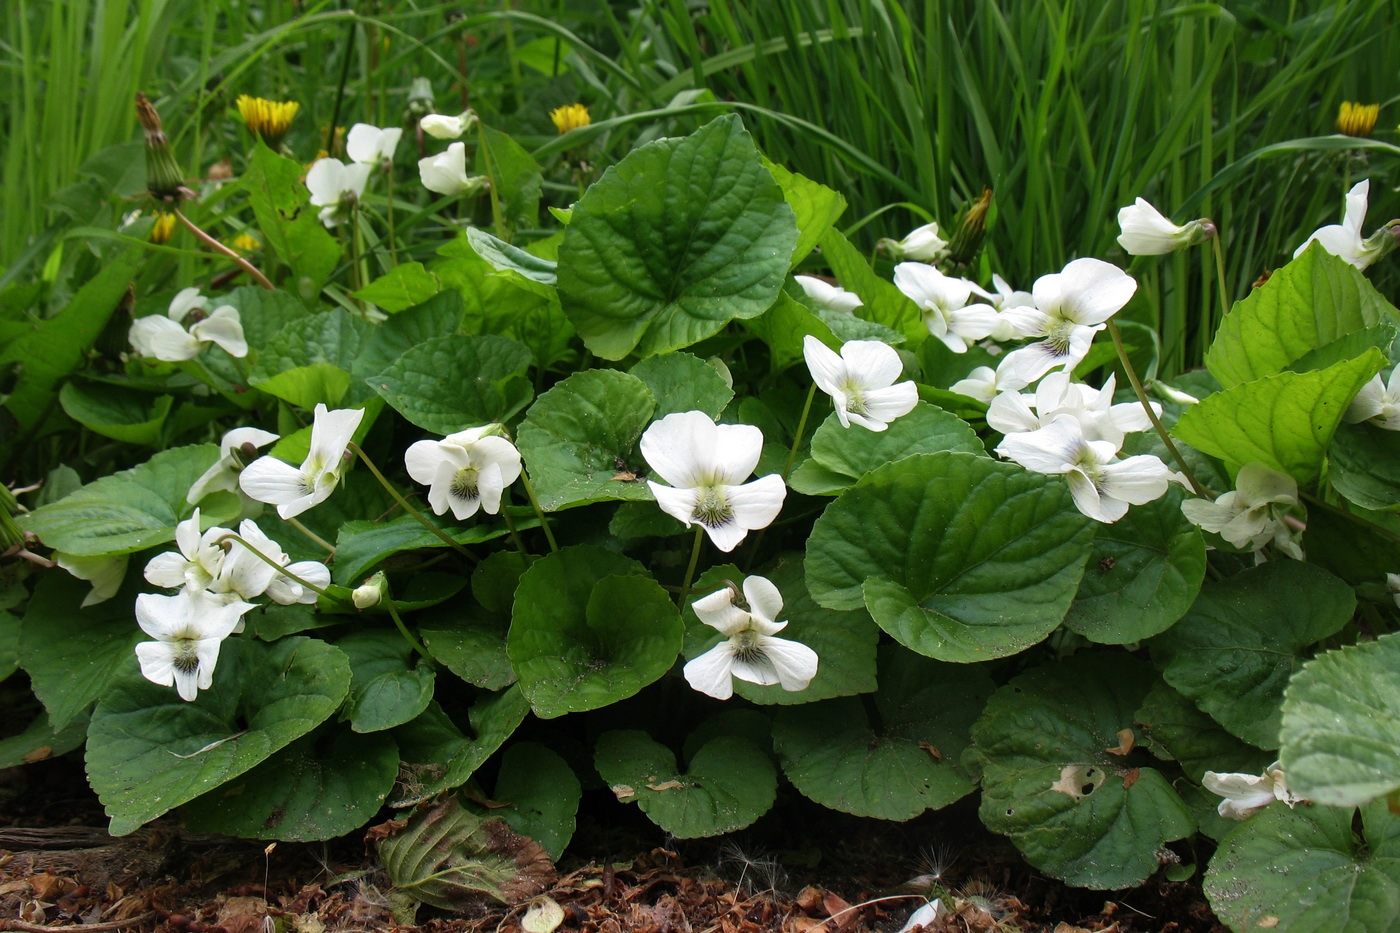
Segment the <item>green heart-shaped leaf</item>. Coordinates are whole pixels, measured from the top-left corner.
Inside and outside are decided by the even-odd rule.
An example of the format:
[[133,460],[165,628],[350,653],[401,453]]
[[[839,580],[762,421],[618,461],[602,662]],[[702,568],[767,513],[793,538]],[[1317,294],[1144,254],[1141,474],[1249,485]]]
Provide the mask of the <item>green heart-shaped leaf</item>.
[[600,774],[621,802],[636,802],[655,823],[679,839],[712,836],[749,826],[772,806],[776,793],[776,772],[768,756],[749,740],[731,735],[716,737],[696,751],[684,773],[679,771],[674,753],[639,730],[605,732],[596,743],[594,761]]
[[527,406],[534,391],[525,375],[532,361],[528,348],[506,337],[449,335],[430,339],[406,351],[384,370],[366,380],[390,405],[414,425],[444,435],[493,422],[504,422]]
[[1279,747],[1280,707],[1286,682],[1302,665],[1304,652],[1313,644],[1340,630],[1350,619],[1357,603],[1353,591],[1343,581],[1311,564],[1282,560],[1251,568],[1225,580],[1206,584],[1190,610],[1171,628],[1151,642],[1152,655],[1165,680],[1188,697],[1233,734],[1265,750]]
[[874,470],[825,509],[809,539],[806,566],[808,587],[819,604],[836,609],[868,608],[878,625],[912,650],[946,661],[971,662],[1014,654],[1043,639],[1062,620],[1076,592],[1095,531],[1094,523],[1076,511],[1062,478],[1029,473],[1017,466],[967,452],[914,455]]
[[111,819],[110,833],[122,836],[160,815],[243,774],[332,715],[345,697],[350,681],[350,667],[343,652],[317,639],[289,636],[270,646],[248,638],[229,638],[223,644],[211,689],[200,692],[195,702],[182,701],[173,689],[151,683],[140,676],[134,654],[126,671],[106,690],[92,718],[87,749],[87,775]]
[[716,119],[684,139],[661,139],[636,149],[605,172],[576,203],[559,252],[558,279],[562,307],[590,350],[604,359],[617,360],[633,352],[642,357],[682,348],[717,332],[728,320],[756,317],[772,304],[782,285],[798,237],[793,212],[736,115]]
[[634,561],[606,549],[586,545],[567,548],[543,557],[521,576],[506,647],[522,688],[537,715],[546,718],[606,706],[632,695],[667,673],[682,648],[683,626],[670,596]]

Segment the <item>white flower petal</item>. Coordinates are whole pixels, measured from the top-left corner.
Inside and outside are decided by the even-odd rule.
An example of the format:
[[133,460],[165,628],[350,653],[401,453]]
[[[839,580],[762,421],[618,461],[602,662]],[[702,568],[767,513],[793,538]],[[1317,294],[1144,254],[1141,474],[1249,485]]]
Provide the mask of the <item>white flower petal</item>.
[[[756,575],[750,575],[745,578],[742,587],[745,599],[750,605],[751,613],[764,623],[773,624],[782,612],[783,602],[780,591],[768,578]],[[765,635],[774,633],[770,631],[763,631]]]
[[264,456],[250,464],[239,474],[239,484],[244,493],[257,501],[280,506],[298,501],[312,493],[307,477],[303,471],[271,456]]
[[310,204],[320,207],[333,206],[338,204],[342,192],[346,187],[345,165],[336,158],[323,158],[316,161],[307,172],[305,183],[310,193]]
[[129,332],[129,340],[135,350],[143,356],[169,362],[175,362],[193,359],[200,352],[200,342],[177,323],[161,315],[149,315],[135,320]]
[[214,342],[222,348],[231,356],[238,358],[246,357],[248,348],[238,312],[232,306],[224,306],[217,309],[207,318],[193,325],[189,332],[191,336],[202,342]]
[[691,606],[697,617],[702,623],[714,628],[728,638],[749,627],[751,620],[751,613],[734,604],[734,592],[728,585],[723,588],[691,602]]
[[683,669],[683,673],[687,681],[693,689],[717,699],[726,700],[732,696],[732,680],[733,656],[729,641],[725,639],[709,651],[686,663]]
[[785,691],[793,692],[805,689],[817,673],[819,660],[816,652],[809,647],[796,641],[768,636],[760,636],[759,643],[770,663],[779,683]]
[[880,341],[868,340],[854,340],[843,343],[839,354],[849,373],[862,387],[875,389],[889,387],[903,372],[903,362],[894,348]]
[[670,414],[652,423],[643,434],[640,441],[640,449],[651,470],[673,486],[680,488],[692,488],[713,480],[715,451],[719,444],[718,430],[714,422],[701,411],[689,411]]
[[840,392],[842,384],[847,378],[847,365],[843,358],[813,335],[805,335],[803,345],[804,358],[814,381],[820,390],[830,395]]

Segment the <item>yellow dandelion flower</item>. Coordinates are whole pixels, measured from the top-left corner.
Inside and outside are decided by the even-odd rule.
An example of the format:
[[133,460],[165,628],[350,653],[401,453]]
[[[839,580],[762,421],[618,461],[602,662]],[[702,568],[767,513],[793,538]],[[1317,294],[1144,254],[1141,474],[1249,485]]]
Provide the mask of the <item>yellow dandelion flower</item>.
[[248,254],[256,251],[261,248],[261,244],[257,239],[246,233],[242,233],[233,240],[231,245],[233,249],[243,254]]
[[254,98],[247,95],[240,95],[236,102],[240,114],[251,132],[261,137],[268,146],[275,148],[285,135],[300,106],[298,102],[275,102],[260,98]]
[[591,117],[587,109],[583,104],[576,103],[563,106],[552,111],[550,117],[561,135],[575,129],[591,125]]
[[1345,101],[1340,106],[1336,127],[1339,133],[1354,137],[1365,138],[1370,136],[1379,116],[1380,104],[1363,104]]
[[176,219],[173,213],[157,212],[154,223],[149,233],[149,241],[156,244],[166,244],[170,239],[176,225]]

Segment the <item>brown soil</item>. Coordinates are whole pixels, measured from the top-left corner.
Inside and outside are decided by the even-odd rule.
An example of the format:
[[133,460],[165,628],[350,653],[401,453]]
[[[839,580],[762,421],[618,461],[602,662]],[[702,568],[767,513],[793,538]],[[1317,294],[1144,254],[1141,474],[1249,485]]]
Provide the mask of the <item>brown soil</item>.
[[[667,840],[635,810],[586,798],[574,844],[559,866],[559,881],[548,893],[565,911],[559,933],[855,933],[898,930],[922,899],[908,892],[936,878],[953,910],[929,931],[1077,931],[1227,933],[1212,917],[1196,879],[1181,884],[1155,879],[1136,889],[1112,893],[1072,889],[1028,869],[1010,843],[983,830],[970,800],[903,825],[844,817],[793,797],[748,831],[723,840]],[[352,930],[420,930],[426,933],[520,932],[527,904],[508,906],[485,902],[457,915],[422,907],[412,925],[395,920],[387,893],[390,887],[361,837],[312,844],[266,843],[184,834],[175,818],[166,818],[118,840],[105,834],[105,817],[83,778],[81,759],[74,755],[0,773],[0,929],[206,933],[333,933]],[[604,825],[588,817],[595,810],[609,821]],[[1180,852],[1189,861],[1207,855]]]

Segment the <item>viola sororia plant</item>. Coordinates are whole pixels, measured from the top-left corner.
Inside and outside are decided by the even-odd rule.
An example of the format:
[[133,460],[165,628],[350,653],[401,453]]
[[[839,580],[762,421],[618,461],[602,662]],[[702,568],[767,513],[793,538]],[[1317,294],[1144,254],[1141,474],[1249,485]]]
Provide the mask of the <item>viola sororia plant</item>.
[[[151,197],[212,240],[245,240],[194,281],[141,293],[116,312],[142,250],[121,251],[63,312],[15,339],[5,359],[33,358],[5,403],[21,431],[40,430],[38,399],[55,390],[65,418],[128,452],[128,467],[79,486],[61,466],[41,491],[23,493],[10,543],[41,564],[0,628],[45,711],[0,757],[85,747],[88,776],[120,835],[175,809],[192,828],[266,839],[319,840],[358,829],[389,807],[414,814],[380,848],[391,874],[440,906],[459,896],[422,840],[447,832],[465,847],[495,818],[559,856],[572,834],[582,786],[602,786],[676,837],[721,835],[762,818],[784,785],[838,812],[902,821],[976,793],[986,826],[1011,838],[1034,867],[1077,886],[1120,889],[1196,859],[1198,833],[1219,840],[1206,885],[1227,923],[1338,931],[1394,907],[1364,893],[1400,884],[1389,853],[1400,794],[1400,658],[1394,631],[1400,587],[1400,318],[1362,273],[1396,243],[1396,222],[1365,235],[1366,181],[1347,195],[1346,221],[1319,231],[1225,317],[1202,370],[1167,386],[1139,371],[1151,348],[1128,346],[1116,319],[1138,298],[1137,278],[1105,259],[1084,256],[1024,284],[968,279],[934,224],[883,244],[896,263],[870,266],[835,226],[845,200],[827,187],[766,162],[737,115],[643,145],[603,172],[539,232],[542,168],[513,140],[467,113],[424,116],[415,173],[400,128],[352,127],[344,154],[304,166],[277,150],[277,111],[250,107],[254,147],[213,211],[182,183],[153,110],[145,103]],[[1174,252],[1229,233],[1204,219],[1177,226],[1142,199],[1120,212],[1121,246],[1140,256]],[[44,358],[45,347],[110,327],[122,346]],[[404,197],[432,206],[439,225],[390,222]],[[559,111],[561,131],[587,127],[586,111]]]

